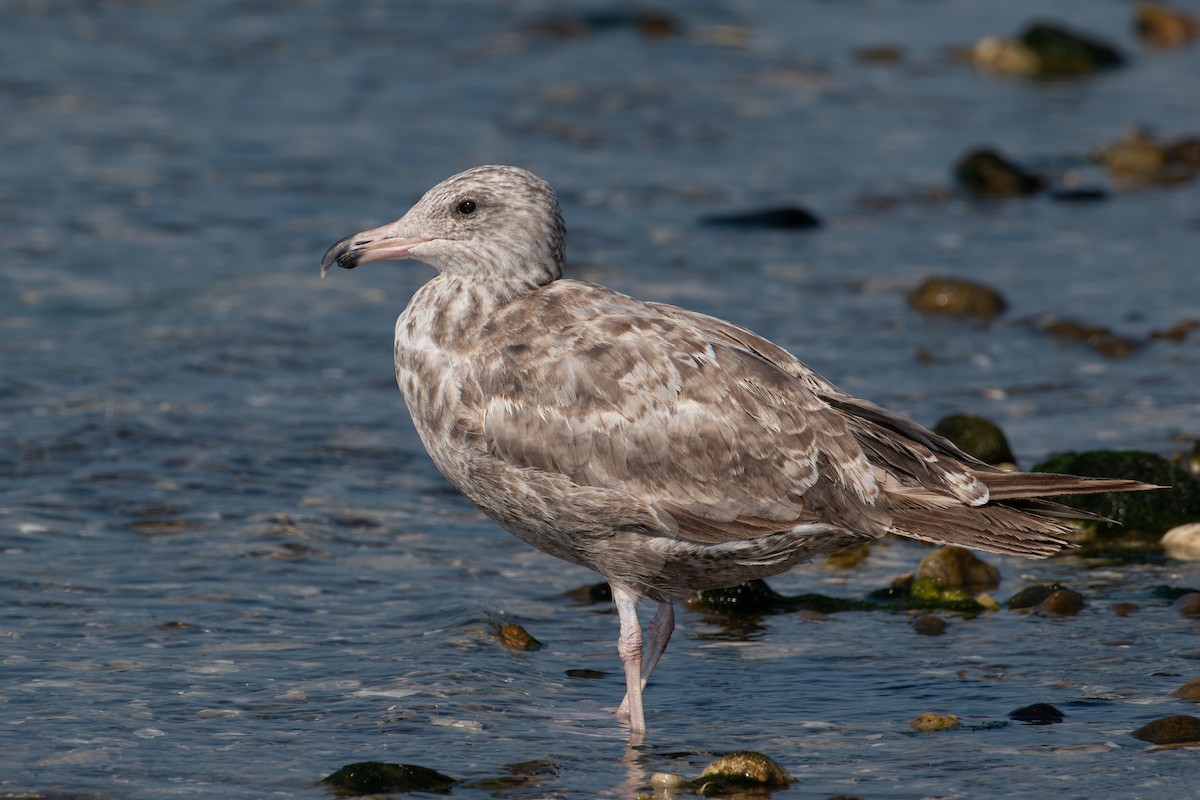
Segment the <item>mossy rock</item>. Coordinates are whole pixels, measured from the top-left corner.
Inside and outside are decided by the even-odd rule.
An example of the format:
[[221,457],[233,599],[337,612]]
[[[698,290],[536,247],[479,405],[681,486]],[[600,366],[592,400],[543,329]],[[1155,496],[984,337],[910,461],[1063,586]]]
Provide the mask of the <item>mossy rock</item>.
[[345,766],[320,781],[334,788],[339,796],[345,797],[361,795],[397,792],[431,792],[442,793],[449,792],[458,781],[434,770],[416,765],[375,762],[355,762]]
[[923,281],[907,295],[908,306],[922,312],[976,317],[988,319],[1005,312],[1007,305],[1001,293],[987,286],[959,278],[942,276],[930,276]]
[[1169,529],[1184,523],[1200,520],[1200,484],[1189,473],[1156,454],[1134,450],[1119,451],[1099,450],[1060,455],[1035,465],[1032,471],[1069,474],[1092,477],[1124,478],[1166,487],[1156,491],[1105,493],[1055,498],[1066,505],[1111,519],[1114,523],[1094,523],[1098,531],[1134,530],[1148,534],[1160,535]]
[[948,439],[963,451],[988,464],[1015,463],[1015,458],[1008,442],[1001,428],[992,421],[982,417],[964,414],[951,414],[940,419],[933,428],[934,432]]
[[756,751],[739,751],[721,756],[707,766],[692,784],[701,796],[736,794],[748,789],[764,789],[785,788],[794,782],[794,778],[780,765],[772,759]]
[[1054,24],[1044,22],[1031,24],[1019,37],[1020,42],[1037,56],[1037,76],[1048,78],[1076,77],[1122,66],[1125,62],[1123,55],[1112,45],[1076,33]]

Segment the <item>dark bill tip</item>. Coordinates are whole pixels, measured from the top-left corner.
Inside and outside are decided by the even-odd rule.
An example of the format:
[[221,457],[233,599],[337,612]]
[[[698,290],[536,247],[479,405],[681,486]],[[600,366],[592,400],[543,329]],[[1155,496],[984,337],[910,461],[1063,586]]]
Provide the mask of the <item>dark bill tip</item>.
[[321,274],[323,278],[334,263],[345,269],[352,269],[358,265],[358,254],[353,252],[356,236],[351,236],[343,239],[330,246],[322,258],[321,267]]

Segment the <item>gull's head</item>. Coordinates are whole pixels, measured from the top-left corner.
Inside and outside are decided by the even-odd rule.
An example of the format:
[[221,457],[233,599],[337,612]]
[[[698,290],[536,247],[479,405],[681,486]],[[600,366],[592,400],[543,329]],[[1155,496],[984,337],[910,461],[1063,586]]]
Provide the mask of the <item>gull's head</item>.
[[410,258],[425,262],[443,273],[531,286],[542,285],[561,277],[564,258],[565,229],[557,200],[549,184],[526,170],[509,166],[479,166],[456,175],[432,187],[400,220],[341,239],[328,249],[322,261],[322,276],[335,263],[347,270],[372,261]]

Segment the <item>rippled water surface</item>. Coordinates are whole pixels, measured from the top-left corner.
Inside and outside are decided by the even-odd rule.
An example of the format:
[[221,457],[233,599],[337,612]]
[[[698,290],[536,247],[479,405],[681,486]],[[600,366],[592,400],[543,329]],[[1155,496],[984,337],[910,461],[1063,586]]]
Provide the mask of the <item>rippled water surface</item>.
[[[334,239],[397,217],[432,183],[475,163],[519,163],[549,178],[563,198],[572,274],[729,318],[779,341],[846,389],[931,423],[954,410],[985,414],[1004,426],[1023,465],[1064,449],[1141,448],[1168,456],[1200,433],[1200,343],[1148,341],[1148,333],[1200,315],[1200,192],[1196,184],[1115,192],[1104,202],[1067,204],[1040,198],[987,205],[940,193],[959,154],[987,143],[1032,164],[1073,166],[1089,186],[1108,180],[1079,157],[1145,123],[1167,138],[1200,133],[1200,47],[1160,53],[1137,44],[1127,2],[1057,2],[1053,14],[1126,49],[1129,68],[1083,81],[1041,83],[978,74],[946,54],[987,34],[1013,34],[1047,7],[1033,2],[688,3],[676,35],[650,39],[621,23],[564,39],[534,24],[552,10],[571,16],[607,6],[518,2],[0,2],[0,244],[0,792],[62,798],[328,797],[316,781],[347,763],[371,760],[422,764],[471,782],[510,774],[512,765],[547,759],[536,782],[458,787],[460,797],[632,797],[656,770],[695,774],[713,753],[749,747],[772,755],[801,780],[775,797],[1182,797],[1195,788],[1195,751],[1150,751],[1127,733],[1152,718],[1196,710],[1168,693],[1200,673],[1200,629],[1151,593],[1155,585],[1200,586],[1198,564],[1162,558],[1124,566],[1069,556],[1037,563],[1001,558],[1001,599],[1034,582],[1062,581],[1089,599],[1079,617],[1055,619],[1006,611],[952,622],[941,638],[917,637],[907,616],[880,612],[777,616],[741,624],[688,612],[648,692],[650,742],[632,752],[610,714],[622,692],[612,609],[563,597],[596,576],[528,549],[483,517],[432,469],[391,380],[391,321],[431,270],[410,261],[317,277],[320,255]],[[973,278],[1000,289],[1011,308],[992,325],[924,318],[905,306],[904,292],[931,272]],[[774,581],[777,589],[858,597],[916,566],[922,547],[891,541],[853,570],[813,565]],[[699,226],[702,215],[782,203],[804,203],[827,222],[814,232],[742,232]],[[1036,331],[1028,321],[1049,313],[1106,326],[1145,343],[1117,361]],[[1058,726],[1002,725],[1013,708],[1051,702],[1068,715]],[[959,714],[967,728],[934,736],[911,733],[907,721],[925,710]],[[520,622],[547,647],[511,655],[488,632]],[[855,50],[883,43],[904,49],[898,64],[861,64]],[[566,676],[579,668],[607,673],[596,681]]]

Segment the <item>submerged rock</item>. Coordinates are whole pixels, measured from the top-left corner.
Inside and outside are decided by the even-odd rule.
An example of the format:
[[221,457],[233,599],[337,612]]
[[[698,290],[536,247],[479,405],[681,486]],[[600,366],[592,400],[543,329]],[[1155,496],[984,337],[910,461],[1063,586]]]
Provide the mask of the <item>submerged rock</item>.
[[907,295],[907,302],[910,307],[921,312],[977,317],[989,319],[1003,313],[1008,305],[999,292],[982,284],[959,278],[932,275],[924,280]]
[[1047,187],[1044,179],[1025,170],[996,151],[984,148],[971,151],[961,158],[955,166],[954,174],[957,180],[967,191],[981,198],[998,198],[1033,195]]
[[1077,453],[1065,453],[1035,465],[1032,471],[1061,473],[1085,476],[1131,479],[1168,488],[1156,491],[1112,493],[1056,498],[1067,505],[1114,520],[1115,524],[1093,523],[1098,531],[1107,532],[1124,529],[1150,534],[1161,534],[1173,527],[1200,519],[1200,484],[1188,473],[1153,453],[1133,450],[1123,451],[1100,450]]
[[784,613],[807,610],[823,613],[850,610],[865,610],[876,607],[872,604],[864,601],[830,597],[825,595],[810,593],[788,596],[778,593],[762,580],[751,580],[730,588],[697,591],[688,597],[684,604],[689,610],[725,614],[750,614],[754,615]]
[[1035,725],[1041,725],[1059,723],[1063,721],[1065,715],[1052,705],[1044,703],[1036,703],[1013,710],[1008,715],[1010,719]]
[[539,34],[560,38],[574,38],[622,29],[633,30],[646,38],[657,39],[679,34],[683,30],[680,21],[666,12],[654,10],[640,10],[605,9],[573,15],[551,14],[536,20],[529,25],[530,30]]
[[954,729],[960,727],[960,723],[956,714],[941,714],[933,712],[923,712],[910,721],[910,726],[918,731],[929,732]]
[[1109,328],[1051,316],[1047,316],[1035,321],[1035,327],[1060,339],[1081,342],[1098,353],[1110,358],[1123,358],[1133,353],[1138,346],[1134,340],[1116,333]]
[[320,781],[334,788],[340,797],[397,792],[449,792],[458,781],[434,770],[416,765],[375,762],[360,762],[346,765]]
[[802,230],[820,227],[821,223],[817,217],[806,209],[792,206],[725,214],[711,215],[701,218],[702,225],[732,227],[746,229],[765,229]]
[[1131,735],[1138,739],[1158,745],[1164,745],[1188,743],[1200,743],[1200,718],[1188,715],[1172,715],[1155,720],[1133,731]]
[[925,615],[916,618],[913,622],[913,628],[916,633],[920,635],[931,636],[939,636],[943,634],[949,625],[944,618],[934,615]]
[[1056,583],[1054,584],[1029,586],[1019,591],[1005,602],[1006,607],[1015,610],[1036,607],[1055,592],[1066,588]]
[[995,465],[1015,463],[1015,457],[1001,428],[992,421],[982,417],[964,414],[952,414],[944,417],[935,424],[933,431],[949,440],[963,451],[989,464]]
[[1187,44],[1193,39],[1200,36],[1200,19],[1192,16],[1185,12],[1160,3],[1140,3],[1135,11],[1135,29],[1140,39],[1147,44],[1163,48],[1176,48]]
[[794,782],[792,776],[774,760],[760,753],[752,751],[740,751],[721,756],[707,766],[692,784],[699,795],[706,796],[728,794],[747,789],[761,789],[784,788]]
[[946,588],[968,588],[976,590],[997,586],[1000,579],[999,569],[981,559],[973,552],[965,548],[956,546],[945,546],[932,551],[921,560],[917,573],[917,579],[932,579],[938,581]]
[[1123,139],[1099,149],[1091,154],[1094,160],[1105,165],[1114,180],[1119,183],[1137,186],[1150,185],[1174,185],[1187,182],[1193,179],[1200,165],[1200,143],[1193,139],[1185,139],[1169,144],[1158,141],[1146,129],[1139,127],[1134,129]]
[[1125,59],[1118,49],[1107,43],[1072,31],[1055,23],[1038,22],[1030,25],[1016,39],[1001,37],[987,37],[976,44],[971,55],[972,61],[979,69],[1036,78],[1067,78],[1081,76],[1124,65]]

